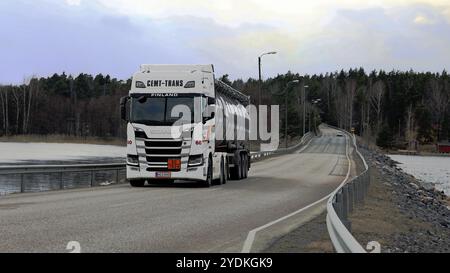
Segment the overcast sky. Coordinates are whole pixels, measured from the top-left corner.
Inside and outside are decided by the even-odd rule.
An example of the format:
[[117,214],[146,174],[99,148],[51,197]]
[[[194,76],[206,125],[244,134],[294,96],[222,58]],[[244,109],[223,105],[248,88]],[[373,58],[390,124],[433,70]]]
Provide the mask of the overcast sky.
[[69,74],[90,73],[101,73],[124,79],[130,77],[142,63],[194,64],[213,63],[218,74],[229,74],[232,79],[240,78],[257,77],[257,56],[264,52],[275,50],[278,54],[263,57],[263,77],[269,77],[289,70],[303,74],[320,73],[361,66],[368,70],[376,69],[427,70],[439,72],[450,67],[450,0],[304,0],[91,0],[1,0],[0,5],[0,83],[20,83],[27,75],[46,76],[64,71]]

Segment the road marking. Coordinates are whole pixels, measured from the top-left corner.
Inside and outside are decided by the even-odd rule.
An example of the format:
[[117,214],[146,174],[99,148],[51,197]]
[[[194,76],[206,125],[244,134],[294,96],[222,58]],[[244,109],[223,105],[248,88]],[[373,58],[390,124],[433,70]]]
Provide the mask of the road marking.
[[[348,181],[350,175],[351,169],[351,161],[348,153],[349,151],[349,138],[345,133],[346,139],[346,156],[349,163],[348,166],[348,170],[345,178],[341,184],[331,193],[324,197],[300,209],[289,214],[264,225],[256,228],[250,231],[249,232],[243,246],[241,253],[250,253],[255,237],[256,233],[271,226],[291,217],[304,211],[330,198],[331,195],[338,189]],[[310,141],[304,148],[300,150],[299,154],[312,142]]]
[[302,153],[311,143],[314,138],[311,138],[305,146],[296,153]]
[[327,146],[326,144],[325,148],[323,152],[326,153],[326,152],[329,147],[331,143],[331,138],[329,142],[328,140]]

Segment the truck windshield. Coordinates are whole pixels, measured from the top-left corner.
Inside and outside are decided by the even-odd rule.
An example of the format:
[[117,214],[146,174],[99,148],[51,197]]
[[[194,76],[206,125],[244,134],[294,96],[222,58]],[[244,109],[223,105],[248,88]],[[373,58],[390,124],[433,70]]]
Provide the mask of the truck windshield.
[[[144,95],[139,97],[132,97],[131,102],[131,122],[149,125],[162,125],[171,126],[182,117],[184,123],[194,123],[194,97],[148,97]],[[180,111],[185,111],[190,110],[190,117],[184,117],[183,114],[174,113],[178,116],[172,116],[172,110],[180,104],[185,109]]]

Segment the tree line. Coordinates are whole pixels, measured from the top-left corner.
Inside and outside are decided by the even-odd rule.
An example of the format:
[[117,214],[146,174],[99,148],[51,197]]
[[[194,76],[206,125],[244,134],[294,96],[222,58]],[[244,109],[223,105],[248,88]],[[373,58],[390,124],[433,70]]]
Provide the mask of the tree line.
[[[450,76],[445,70],[440,73],[405,71],[372,71],[368,73],[362,68],[316,75],[301,75],[289,72],[266,80],[262,83],[262,104],[280,104],[281,131],[284,131],[285,93],[279,94],[291,80],[299,79],[300,83],[287,90],[288,100],[288,135],[302,134],[303,106],[306,107],[307,132],[310,127],[307,123],[317,124],[318,114],[321,121],[349,130],[353,129],[358,134],[382,147],[413,148],[414,143],[426,144],[450,141]],[[257,103],[259,81],[252,79],[245,81],[240,80],[228,81],[236,88],[242,90],[253,97],[253,103]],[[227,74],[224,79],[228,80]]]
[[0,112],[1,122],[0,135],[36,134],[41,135],[56,134],[77,136],[82,137],[86,136],[109,137],[125,137],[124,125],[119,118],[119,107],[118,102],[120,98],[128,93],[131,80],[123,81],[100,74],[94,77],[87,74],[81,74],[75,77],[64,73],[60,75],[56,74],[46,78],[32,78],[25,80],[23,84],[16,86],[0,86]]
[[[288,135],[292,137],[314,128],[321,121],[349,130],[353,129],[359,134],[383,147],[406,147],[416,141],[423,144],[449,140],[450,132],[450,77],[446,71],[439,73],[406,71],[372,71],[368,73],[361,68],[316,75],[302,75],[290,72],[260,82],[253,78],[230,80],[226,74],[220,79],[250,96],[253,104],[257,104],[261,87],[262,105],[280,105],[280,129],[284,132],[286,108],[288,113]],[[120,80],[109,76],[81,74],[76,77],[63,73],[44,78],[31,78],[20,85],[0,86],[0,136],[7,135],[34,134],[44,135],[55,134],[79,136],[111,137],[126,138],[125,124],[119,118],[119,98],[128,94],[132,79]],[[286,85],[293,80],[299,80],[298,84]]]

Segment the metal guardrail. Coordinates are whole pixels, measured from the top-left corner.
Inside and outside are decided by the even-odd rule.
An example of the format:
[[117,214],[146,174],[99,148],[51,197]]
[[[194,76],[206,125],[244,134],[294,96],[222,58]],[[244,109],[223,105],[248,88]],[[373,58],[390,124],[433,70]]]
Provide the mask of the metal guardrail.
[[[125,171],[126,163],[108,163],[106,164],[83,164],[61,165],[38,165],[16,166],[4,166],[0,167],[0,179],[5,177],[19,185],[11,192],[33,192],[45,190],[51,190],[72,188],[85,187],[91,187],[99,185],[118,183],[125,180],[120,178],[121,171]],[[100,172],[109,172],[107,181],[97,183],[96,176]],[[67,181],[72,180],[75,175],[75,179],[79,179],[83,182],[75,182],[71,183]]]
[[310,132],[308,132],[302,137],[299,143],[293,146],[286,148],[280,148],[274,151],[270,151],[254,152],[251,153],[251,158],[253,159],[257,159],[261,157],[264,157],[276,154],[279,154],[289,152],[299,148],[301,146],[308,142],[313,136],[314,138],[314,134]]
[[[19,193],[53,190],[84,187],[93,187],[99,185],[117,184],[122,182],[126,182],[125,175],[120,174],[126,170],[126,163],[108,163],[104,164],[82,164],[60,165],[41,165],[11,166],[0,166],[0,184],[3,177],[3,184],[8,184],[12,189],[5,191],[12,193]],[[308,133],[301,139],[300,143],[288,148],[282,148],[275,151],[271,151],[255,152],[251,153],[251,159],[257,159],[275,154],[294,150],[312,138],[313,134]],[[99,183],[96,178],[96,174],[109,172],[109,175],[103,174],[103,181]],[[70,182],[70,180],[75,180],[77,179],[83,182]],[[0,195],[3,193],[0,190]]]
[[[369,167],[361,153],[359,152],[355,136],[342,129],[332,126],[328,126],[343,132],[351,138],[356,152],[364,164],[364,170],[362,173],[348,181],[335,190],[327,202],[327,215],[326,219],[329,235],[335,249],[339,253],[368,253],[353,236],[351,233],[351,224],[348,218],[349,214],[353,211],[355,205],[362,204],[367,195],[370,184],[370,176]],[[368,243],[367,248],[371,253],[380,253],[380,243],[373,241]]]

